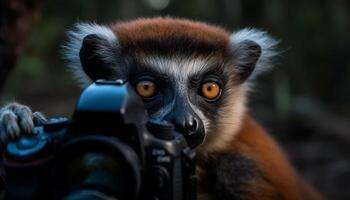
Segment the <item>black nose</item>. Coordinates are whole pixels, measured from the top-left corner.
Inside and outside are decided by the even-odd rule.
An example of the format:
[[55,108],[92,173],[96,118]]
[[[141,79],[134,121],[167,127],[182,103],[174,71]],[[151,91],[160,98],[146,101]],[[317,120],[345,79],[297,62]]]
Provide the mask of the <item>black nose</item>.
[[187,131],[192,132],[193,132],[197,131],[198,127],[198,122],[196,121],[199,121],[195,118],[191,117],[191,118],[185,121],[185,125],[184,125]]
[[182,133],[187,141],[188,145],[193,148],[197,146],[203,142],[205,134],[204,131],[204,127],[200,119],[197,118],[192,116],[184,117],[179,117],[179,116],[170,121],[175,125],[175,130],[178,132]]
[[189,134],[196,132],[198,132],[197,131],[199,127],[198,119],[195,118],[191,116],[186,117],[188,118],[182,117],[174,117],[176,118],[172,120],[172,123],[174,123],[175,127],[176,130],[182,133]]

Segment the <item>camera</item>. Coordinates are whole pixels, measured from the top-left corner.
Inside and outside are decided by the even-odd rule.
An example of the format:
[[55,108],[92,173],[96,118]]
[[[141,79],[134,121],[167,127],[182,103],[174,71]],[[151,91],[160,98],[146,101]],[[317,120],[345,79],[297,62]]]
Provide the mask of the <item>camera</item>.
[[70,200],[87,199],[91,200],[110,199],[127,200],[131,199],[174,200],[192,200],[196,198],[195,153],[187,144],[182,134],[175,132],[173,124],[169,122],[155,119],[149,121],[142,101],[129,84],[121,80],[113,81],[98,80],[83,91],[77,103],[72,118],[50,118],[46,123],[36,126],[33,135],[24,135],[7,145],[1,161],[5,169],[5,199],[63,199]]

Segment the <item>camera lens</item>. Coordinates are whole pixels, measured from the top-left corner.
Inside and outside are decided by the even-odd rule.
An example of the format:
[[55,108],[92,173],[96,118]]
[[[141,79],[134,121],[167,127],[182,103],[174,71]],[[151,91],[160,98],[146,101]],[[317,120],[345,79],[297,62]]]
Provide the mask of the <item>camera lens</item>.
[[78,185],[85,188],[94,188],[107,193],[112,192],[121,196],[123,196],[123,191],[129,189],[124,187],[128,185],[124,183],[128,182],[128,169],[125,169],[126,166],[121,163],[120,164],[120,160],[116,160],[111,156],[99,153],[88,153],[75,160],[70,164],[70,167],[68,173],[70,188],[73,188]]
[[[127,145],[118,140],[103,136],[87,136],[75,139],[69,142],[64,148],[64,150],[60,156],[61,159],[59,169],[60,171],[58,179],[61,179],[62,191],[69,191],[69,194],[65,194],[65,199],[91,199],[85,195],[89,195],[93,199],[103,199],[102,196],[109,197],[106,199],[116,199],[120,200],[127,199],[136,199],[137,196],[140,190],[141,180],[140,162],[135,152]],[[95,195],[97,194],[104,194],[102,195]]]

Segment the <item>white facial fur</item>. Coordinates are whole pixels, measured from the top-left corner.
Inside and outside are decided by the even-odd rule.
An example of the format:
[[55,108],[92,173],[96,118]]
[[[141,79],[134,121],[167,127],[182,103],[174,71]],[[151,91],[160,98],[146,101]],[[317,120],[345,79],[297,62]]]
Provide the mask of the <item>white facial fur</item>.
[[[148,66],[150,66],[159,73],[167,75],[170,77],[174,77],[176,81],[175,90],[182,96],[186,97],[191,107],[196,114],[202,119],[205,129],[207,129],[209,125],[209,122],[204,115],[203,111],[202,111],[195,105],[190,102],[188,98],[188,82],[191,76],[199,73],[205,71],[205,69],[209,67],[216,62],[215,61],[214,57],[202,58],[196,57],[198,58],[185,57],[179,56],[165,57],[154,55],[143,55],[139,57],[138,62],[142,63]],[[175,99],[169,104],[158,112],[151,116],[157,118],[162,118],[171,110],[174,105]]]
[[[225,143],[231,141],[231,139],[239,129],[246,108],[245,104],[247,84],[242,84],[237,87],[228,88],[225,94],[229,96],[227,104],[222,106],[217,117],[218,121],[217,124],[213,124],[205,115],[206,111],[201,109],[195,105],[191,103],[188,97],[189,93],[188,82],[193,75],[200,74],[208,68],[213,66],[217,62],[217,58],[213,57],[204,58],[202,57],[181,57],[177,56],[169,57],[165,57],[154,55],[140,55],[138,61],[139,62],[148,66],[159,73],[164,74],[170,77],[175,78],[176,82],[175,89],[182,96],[187,97],[187,101],[189,102],[192,109],[200,118],[203,122],[206,134],[203,148],[199,147],[200,152],[215,150],[224,146],[228,146]],[[175,105],[175,98],[173,102],[167,105],[158,112],[150,117],[163,118]],[[228,85],[235,85],[230,80]],[[226,66],[230,68],[234,66]]]

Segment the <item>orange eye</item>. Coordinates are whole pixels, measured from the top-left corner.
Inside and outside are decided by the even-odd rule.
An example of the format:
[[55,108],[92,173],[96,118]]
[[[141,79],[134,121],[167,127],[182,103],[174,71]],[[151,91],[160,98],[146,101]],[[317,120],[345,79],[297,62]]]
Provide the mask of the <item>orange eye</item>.
[[156,86],[154,82],[146,80],[138,82],[136,86],[136,90],[139,95],[144,98],[148,98],[154,96],[156,92]]
[[203,84],[201,89],[202,95],[203,96],[209,100],[213,100],[219,96],[221,92],[221,89],[218,83],[214,82],[208,82]]

